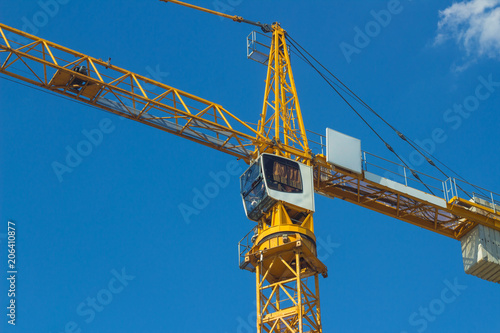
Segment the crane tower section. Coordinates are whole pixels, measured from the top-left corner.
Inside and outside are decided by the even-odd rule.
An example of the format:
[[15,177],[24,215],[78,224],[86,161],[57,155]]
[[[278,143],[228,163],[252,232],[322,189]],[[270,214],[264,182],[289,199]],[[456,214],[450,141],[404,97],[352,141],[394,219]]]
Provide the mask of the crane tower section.
[[313,220],[314,200],[313,168],[291,159],[270,154],[262,154],[244,173],[240,179],[242,200],[246,214],[249,219],[257,222],[256,232],[252,237],[252,247],[245,256],[245,261],[241,267],[256,273],[258,328],[258,332],[282,332],[286,330],[290,332],[321,332],[321,320],[320,315],[318,274],[327,275],[327,268],[317,257]]
[[[454,178],[439,183],[434,194],[413,170],[400,166],[404,176],[399,182],[373,173],[384,168],[369,161],[377,156],[361,151],[361,141],[331,130],[327,132],[326,156],[321,138],[321,153],[313,154],[309,148],[315,141],[307,138],[291,67],[287,33],[277,22],[271,26],[172,0],[161,0],[175,3],[260,27],[264,33],[272,33],[268,56],[258,52],[260,62],[268,65],[263,107],[257,124],[243,121],[218,104],[81,53],[10,27],[0,23],[0,73],[27,84],[69,98],[187,139],[241,159],[251,165],[241,178],[241,195],[247,217],[256,223],[240,256],[240,268],[255,272],[257,299],[257,332],[322,332],[319,296],[319,275],[327,276],[327,267],[317,258],[313,219],[314,207],[313,192],[346,201],[461,241],[465,272],[493,282],[500,281],[500,195],[474,186]],[[407,171],[428,190],[413,187]]]
[[[322,332],[321,323],[319,293],[319,275],[327,276],[327,268],[317,257],[313,220],[314,206],[314,170],[312,166],[312,160],[290,62],[290,56],[286,38],[286,32],[278,23],[274,23],[267,62],[267,73],[263,107],[258,127],[258,133],[272,142],[272,145],[257,145],[253,155],[253,162],[241,177],[241,193],[246,215],[249,219],[257,222],[252,241],[241,267],[256,273],[257,309],[257,332]],[[296,149],[297,153],[286,151],[282,147]]]
[[[294,79],[291,66],[289,50],[286,40],[286,31],[281,27],[279,23],[273,23],[272,30],[271,45],[269,51],[269,56],[267,62],[267,69],[266,84],[262,111],[258,126],[258,130],[259,134],[272,140],[273,146],[263,145],[258,146],[253,157],[257,157],[261,153],[267,152],[273,154],[301,160],[306,164],[310,165],[311,156]],[[283,147],[292,147],[297,150],[297,153],[293,153],[283,150]]]

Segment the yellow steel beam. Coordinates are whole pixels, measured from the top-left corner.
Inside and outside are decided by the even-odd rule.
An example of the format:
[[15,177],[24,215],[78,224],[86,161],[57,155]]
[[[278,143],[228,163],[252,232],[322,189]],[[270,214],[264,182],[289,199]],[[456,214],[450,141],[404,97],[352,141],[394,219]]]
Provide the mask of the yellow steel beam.
[[[116,114],[191,140],[240,158],[248,163],[252,158],[257,146],[264,147],[276,147],[284,153],[307,158],[308,154],[299,148],[275,143],[269,138],[256,130],[252,124],[244,121],[226,110],[220,105],[207,100],[105,62],[5,25],[0,23],[0,73],[28,83],[91,105]],[[75,66],[85,64],[88,71],[87,75],[73,71]],[[69,85],[75,78],[87,82],[81,87],[73,87]]]
[[344,200],[378,212],[454,239],[461,239],[464,235],[478,224],[500,231],[500,212],[476,203],[456,198],[451,199],[444,207],[424,201],[421,199],[365,179],[363,175],[359,175],[333,166],[326,162],[325,156],[317,155],[313,163],[316,169],[315,176],[315,191],[325,196]]
[[[286,31],[277,23],[272,25],[273,31],[273,36],[270,48],[264,100],[258,131],[260,134],[274,139],[275,145],[271,147],[267,145],[258,147],[258,153],[268,152],[299,160],[304,163],[309,165],[311,157],[305,128],[302,117],[301,111],[291,66],[290,57],[286,40]],[[283,147],[293,147],[306,153],[306,157],[299,155],[294,155],[283,149]]]
[[235,15],[230,15],[212,10],[199,6],[194,5],[184,2],[176,0],[160,0],[160,1],[168,3],[168,2],[176,4],[193,9],[194,9],[211,14],[219,16],[230,19],[236,22],[242,23],[246,23],[257,26],[261,27],[264,31],[269,32],[270,32],[270,28],[268,25],[244,19],[243,17]]
[[166,3],[171,3],[181,5],[189,8],[194,9],[201,11],[219,16],[230,19],[237,22],[240,22],[244,19],[236,15],[230,15],[212,10],[202,7],[176,0],[159,0]]
[[[257,129],[250,123],[241,120],[218,104],[123,69],[103,61],[72,50],[0,23],[0,73],[59,94],[202,144],[237,157],[247,162],[263,151],[268,151],[287,156],[293,156],[308,164],[311,158],[300,113],[300,108],[290,69],[284,69],[280,61],[269,61],[263,112]],[[316,168],[315,191],[326,196],[339,198],[458,240],[478,223],[500,231],[500,213],[470,202],[450,201],[445,208],[422,202],[418,199],[367,181],[361,177],[329,165],[323,156],[317,155],[313,162]],[[289,64],[288,54],[283,53],[286,48],[283,30],[275,24],[275,45],[270,54]],[[73,67],[86,63],[89,75],[74,72]],[[76,90],[70,84],[75,78],[87,82]],[[282,85],[290,88],[291,98],[284,99]],[[280,132],[287,136],[287,140],[273,140]],[[275,121],[282,122],[274,132],[269,129],[275,126]],[[276,80],[281,82],[277,89],[273,86]],[[270,108],[273,114],[266,114]]]
[[[257,320],[257,332],[298,332],[322,333],[320,310],[319,293],[319,281],[318,276],[321,272],[317,271],[313,266],[308,265],[307,256],[314,256],[299,242],[291,242],[288,246],[276,248],[277,252],[264,251],[256,260]],[[289,278],[269,279],[273,265],[277,261],[286,264],[284,266],[283,276],[292,276]],[[291,258],[294,263],[294,268],[288,264]],[[285,261],[284,256],[290,257]],[[272,262],[267,266],[265,262]],[[306,253],[301,252],[306,249]]]

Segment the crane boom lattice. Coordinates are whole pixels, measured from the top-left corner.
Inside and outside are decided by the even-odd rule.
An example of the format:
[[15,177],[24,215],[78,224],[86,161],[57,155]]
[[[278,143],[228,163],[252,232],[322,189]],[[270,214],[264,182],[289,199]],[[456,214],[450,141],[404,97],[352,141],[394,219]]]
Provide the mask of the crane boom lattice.
[[[461,240],[463,251],[475,256],[473,264],[468,264],[467,272],[491,281],[500,282],[500,263],[498,258],[481,263],[480,267],[475,264],[488,256],[480,258],[474,246],[477,242],[489,243],[488,237],[500,237],[500,207],[497,195],[490,192],[479,195],[467,191],[464,198],[462,187],[452,178],[439,182],[437,195],[408,184],[405,170],[404,183],[380,176],[367,166],[377,166],[367,160],[376,156],[361,152],[361,147],[354,149],[354,159],[359,165],[352,169],[323,153],[325,141],[327,152],[331,142],[320,137],[320,152],[313,152],[311,148],[315,142],[306,133],[291,66],[285,30],[277,22],[271,26],[176,1],[161,0],[182,5],[260,27],[266,33],[272,33],[262,111],[258,123],[244,121],[218,104],[95,58],[0,23],[0,73],[25,84],[150,126],[226,153],[244,161],[250,166],[241,177],[241,196],[247,217],[256,223],[247,243],[240,252],[240,267],[256,274],[257,315],[257,332],[322,332],[319,290],[319,275],[327,277],[327,268],[317,257],[313,215],[315,210],[314,193],[347,201],[454,239]],[[423,177],[415,177],[429,190],[429,185],[422,183]]]

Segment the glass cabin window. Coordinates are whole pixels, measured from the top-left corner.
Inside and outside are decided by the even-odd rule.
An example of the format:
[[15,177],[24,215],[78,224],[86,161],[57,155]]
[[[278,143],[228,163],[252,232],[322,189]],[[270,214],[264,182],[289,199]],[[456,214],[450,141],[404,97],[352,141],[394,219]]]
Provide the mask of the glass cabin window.
[[240,189],[248,217],[253,220],[257,221],[262,215],[262,211],[268,208],[269,200],[265,186],[265,183],[262,175],[261,164],[258,162],[252,165],[240,178]]
[[266,197],[266,192],[264,183],[261,179],[253,189],[244,196],[244,202],[248,213],[251,214],[255,211],[254,210],[258,208],[261,203]]
[[242,194],[245,195],[252,189],[261,178],[260,166],[259,163],[254,163],[244,174],[241,178],[240,183],[240,189]]
[[264,171],[268,187],[273,190],[290,193],[302,193],[303,188],[300,170],[298,163],[293,161],[292,161],[275,156],[264,155]]

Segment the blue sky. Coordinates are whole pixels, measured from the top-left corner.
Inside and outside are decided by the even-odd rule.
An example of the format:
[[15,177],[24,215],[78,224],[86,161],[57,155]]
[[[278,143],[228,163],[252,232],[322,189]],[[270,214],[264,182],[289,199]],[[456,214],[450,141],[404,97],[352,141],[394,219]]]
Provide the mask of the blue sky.
[[[255,331],[255,276],[237,268],[237,243],[254,225],[244,215],[236,172],[199,213],[186,222],[178,207],[183,204],[192,205],[196,192],[213,181],[210,174],[236,169],[241,174],[246,166],[223,154],[152,128],[1,79],[1,110],[0,133],[0,217],[1,277],[6,275],[6,225],[9,218],[17,223],[18,276],[17,285],[18,317],[16,327],[7,324],[7,279],[0,279],[1,332],[247,332]],[[435,129],[442,129],[447,140],[434,144],[433,154],[471,182],[500,193],[498,134],[500,95],[499,0],[452,4],[452,0],[391,1],[257,1],[242,0],[192,1],[197,4],[267,23],[279,21],[289,34],[350,86],[391,123],[415,141],[427,142]],[[321,280],[321,302],[324,332],[499,332],[498,310],[499,286],[464,274],[459,242],[348,203],[316,196],[315,224],[322,258],[329,269],[329,278]],[[223,105],[244,120],[255,121],[261,110],[266,67],[246,59],[245,39],[253,27],[159,1],[97,1],[43,0],[0,3],[1,22],[98,58],[112,58],[112,63]],[[306,128],[323,134],[326,126],[361,139],[363,150],[394,159],[370,131],[309,68],[297,59],[292,61]],[[106,128],[102,141],[60,181],[51,166],[66,159],[67,147],[74,148],[86,138],[83,132],[101,128]],[[469,103],[484,80],[494,81],[489,96],[460,114],[453,111],[454,105]],[[412,153],[388,128],[368,117],[406,160]],[[453,301],[440,303],[444,292],[453,288]],[[426,316],[420,313],[438,303],[445,306]],[[375,23],[382,10],[392,12],[382,23]],[[375,29],[363,41],[357,34],[368,29]],[[91,310],[92,298],[106,302]],[[427,166],[414,163],[417,169],[427,170]]]

